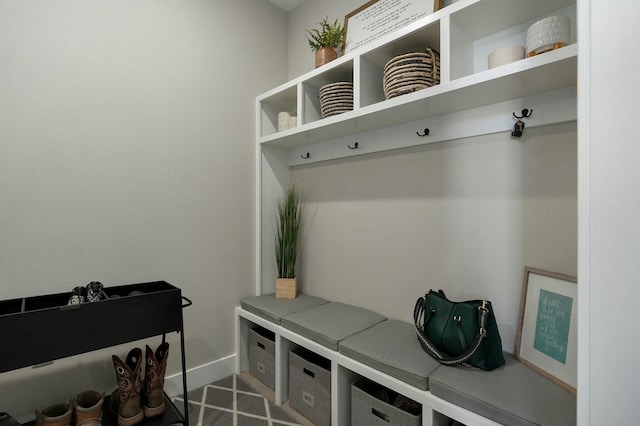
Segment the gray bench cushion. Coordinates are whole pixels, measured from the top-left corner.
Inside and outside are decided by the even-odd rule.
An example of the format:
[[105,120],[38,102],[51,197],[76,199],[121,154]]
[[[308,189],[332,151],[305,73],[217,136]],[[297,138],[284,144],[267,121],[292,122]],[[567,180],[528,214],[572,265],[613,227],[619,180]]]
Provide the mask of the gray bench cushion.
[[414,325],[409,323],[395,320],[387,320],[340,342],[339,347],[340,353],[371,367],[423,390],[428,390],[428,376],[439,367],[440,363],[428,355],[422,348],[417,339]]
[[430,392],[447,401],[500,423],[507,425],[536,425],[563,426],[576,424],[576,397],[519,362],[510,355],[504,354],[507,361],[504,366],[489,372],[471,367],[441,367],[432,374],[429,381]]
[[330,302],[319,306],[284,316],[281,321],[282,326],[296,333],[333,350],[338,350],[338,342],[346,338],[369,328],[386,319],[381,315],[369,310],[338,302]]
[[295,299],[276,299],[273,293],[264,295],[246,298],[241,301],[241,307],[246,310],[276,324],[280,324],[281,318],[285,315],[301,311],[327,303],[327,300],[320,298],[303,294],[299,294]]

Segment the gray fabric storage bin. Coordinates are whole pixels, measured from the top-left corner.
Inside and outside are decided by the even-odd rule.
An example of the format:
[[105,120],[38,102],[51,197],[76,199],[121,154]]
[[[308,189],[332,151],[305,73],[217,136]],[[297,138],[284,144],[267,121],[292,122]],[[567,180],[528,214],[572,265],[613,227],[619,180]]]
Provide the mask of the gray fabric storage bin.
[[352,384],[351,391],[351,426],[391,425],[398,426],[420,426],[422,423],[421,413],[422,409],[421,405],[409,399],[370,380],[363,377]]
[[257,326],[250,329],[249,340],[249,373],[254,377],[271,389],[275,391],[275,334],[269,330],[262,327]]
[[329,426],[331,422],[331,361],[303,348],[298,348],[290,352],[289,365],[289,400],[291,407],[318,426]]

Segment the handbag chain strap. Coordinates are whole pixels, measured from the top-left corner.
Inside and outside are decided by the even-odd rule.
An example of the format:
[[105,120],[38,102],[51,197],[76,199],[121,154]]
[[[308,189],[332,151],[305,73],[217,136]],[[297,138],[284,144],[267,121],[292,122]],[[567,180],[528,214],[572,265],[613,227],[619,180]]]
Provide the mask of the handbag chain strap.
[[[485,301],[478,308],[479,331],[470,347],[464,352],[458,356],[452,357],[442,353],[428,338],[420,326],[425,317],[424,298],[422,297],[417,300],[414,310],[414,319],[418,338],[424,350],[441,363],[445,365],[455,365],[463,363],[469,360],[477,351],[486,335],[486,325],[489,312]],[[430,316],[436,312],[433,307],[429,313]]]

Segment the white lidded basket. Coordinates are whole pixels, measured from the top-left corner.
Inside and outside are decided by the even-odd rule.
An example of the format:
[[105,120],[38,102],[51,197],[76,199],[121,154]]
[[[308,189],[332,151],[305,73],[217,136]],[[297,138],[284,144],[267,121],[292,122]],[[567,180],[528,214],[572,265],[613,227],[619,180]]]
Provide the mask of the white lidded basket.
[[563,46],[568,45],[570,41],[570,30],[571,26],[570,19],[565,16],[551,16],[538,21],[531,25],[527,31],[527,55],[542,53],[553,49],[556,44],[560,44]]

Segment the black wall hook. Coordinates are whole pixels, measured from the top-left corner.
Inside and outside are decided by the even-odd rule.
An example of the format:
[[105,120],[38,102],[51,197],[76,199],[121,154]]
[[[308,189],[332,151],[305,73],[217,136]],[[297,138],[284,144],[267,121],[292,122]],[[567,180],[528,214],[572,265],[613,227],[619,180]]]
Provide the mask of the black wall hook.
[[420,132],[416,132],[416,133],[418,136],[423,137],[428,136],[430,132],[430,129],[425,127],[424,132],[422,135]]
[[517,137],[521,137],[523,133],[525,125],[523,121],[519,120],[515,123],[515,124],[513,129],[511,133],[512,136]]
[[358,142],[355,142],[354,146],[348,145],[347,146],[348,148],[353,150],[354,149],[358,149],[359,145]]
[[304,159],[308,159],[310,158],[310,154],[311,153],[307,152],[306,155],[301,155],[301,158]]
[[528,118],[530,118],[531,117],[533,113],[533,109],[530,110],[525,108],[526,109],[522,109],[521,114],[520,116],[516,115],[515,112],[512,112],[513,117],[517,119]]

